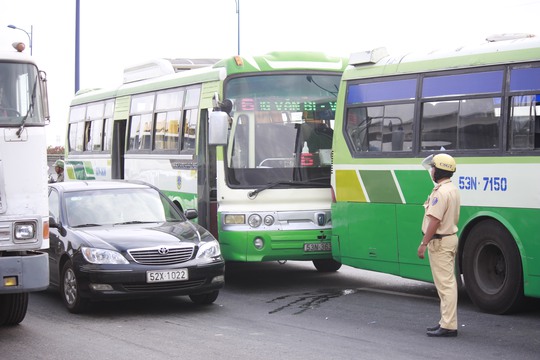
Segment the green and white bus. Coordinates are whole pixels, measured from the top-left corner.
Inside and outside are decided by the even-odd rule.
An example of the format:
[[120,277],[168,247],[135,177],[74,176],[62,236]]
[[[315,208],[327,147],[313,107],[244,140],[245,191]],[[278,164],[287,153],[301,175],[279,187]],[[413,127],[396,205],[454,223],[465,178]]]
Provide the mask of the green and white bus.
[[197,221],[208,229],[219,239],[224,258],[228,261],[258,262],[265,261],[310,260],[319,271],[336,271],[341,265],[331,258],[331,150],[335,109],[339,84],[347,59],[311,52],[276,52],[254,57],[233,57],[220,60],[208,59],[190,59],[158,60],[126,69],[123,83],[115,88],[79,92],[71,102],[67,138],[65,175],[67,179],[138,179],[154,184],[166,193],[184,211],[191,215],[197,210]]
[[336,113],[332,183],[335,200],[332,205],[333,228],[332,249],[335,260],[351,266],[426,281],[432,281],[429,263],[417,257],[417,248],[422,238],[421,225],[424,211],[423,205],[434,185],[428,173],[421,165],[422,159],[433,153],[446,152],[456,159],[457,171],[451,180],[460,188],[462,203],[459,228],[459,250],[456,270],[473,302],[483,311],[502,314],[517,310],[526,296],[540,297],[540,144],[540,38],[514,35],[494,37],[479,46],[458,48],[450,51],[436,51],[423,55],[388,56],[384,48],[351,55],[349,66],[343,74]]

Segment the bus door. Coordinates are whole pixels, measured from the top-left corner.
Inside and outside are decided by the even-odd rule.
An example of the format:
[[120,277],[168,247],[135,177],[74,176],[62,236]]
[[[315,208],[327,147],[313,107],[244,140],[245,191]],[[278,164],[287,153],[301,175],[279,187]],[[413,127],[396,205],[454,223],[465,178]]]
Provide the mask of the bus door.
[[209,230],[216,239],[218,238],[217,215],[217,186],[216,179],[217,175],[216,170],[216,147],[208,145],[208,109],[201,109],[199,126],[197,166],[198,170],[197,182],[198,204],[198,223],[202,226]]

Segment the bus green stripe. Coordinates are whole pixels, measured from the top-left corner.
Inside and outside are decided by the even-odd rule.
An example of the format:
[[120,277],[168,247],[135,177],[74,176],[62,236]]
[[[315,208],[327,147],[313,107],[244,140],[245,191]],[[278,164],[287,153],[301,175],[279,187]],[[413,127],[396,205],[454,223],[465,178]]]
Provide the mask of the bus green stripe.
[[391,172],[386,170],[360,170],[359,172],[366,190],[368,194],[370,202],[385,203],[402,203],[402,201],[398,189]]
[[428,171],[424,170],[417,171],[413,170],[395,170],[394,173],[406,203],[411,204],[423,204],[427,196],[433,187],[433,183],[429,175]]

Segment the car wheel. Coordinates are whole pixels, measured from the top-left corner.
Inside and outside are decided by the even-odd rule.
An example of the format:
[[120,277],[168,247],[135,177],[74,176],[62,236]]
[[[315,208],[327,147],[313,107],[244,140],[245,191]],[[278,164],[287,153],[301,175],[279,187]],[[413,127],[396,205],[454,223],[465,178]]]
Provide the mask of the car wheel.
[[474,303],[482,310],[489,313],[502,314],[511,313],[520,308],[524,296],[523,287],[522,265],[519,251],[511,234],[498,221],[488,220],[482,222],[475,226],[467,237],[463,253],[463,274],[466,291]]
[[189,295],[190,299],[195,303],[201,305],[205,305],[212,304],[217,298],[219,294],[218,290],[212,292],[203,294]]
[[338,270],[339,270],[342,265],[341,263],[336,261],[332,259],[316,259],[318,260],[313,260],[313,263],[316,269],[320,272],[334,272]]
[[62,279],[60,289],[63,301],[69,312],[74,313],[79,313],[85,310],[87,306],[88,300],[81,298],[79,290],[79,286],[77,278],[72,265],[71,261],[67,261],[64,265],[62,271]]

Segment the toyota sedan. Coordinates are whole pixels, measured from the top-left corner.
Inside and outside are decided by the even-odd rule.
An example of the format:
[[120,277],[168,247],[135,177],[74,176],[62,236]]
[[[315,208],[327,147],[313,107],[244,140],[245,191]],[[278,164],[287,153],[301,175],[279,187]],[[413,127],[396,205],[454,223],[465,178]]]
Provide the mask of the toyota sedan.
[[[219,244],[209,231],[191,221],[159,190],[148,184],[123,181],[70,181],[49,184],[50,232],[49,265],[51,287],[58,288],[65,305],[70,312],[75,313],[83,311],[90,301],[139,297],[188,295],[193,302],[200,304],[209,304],[214,302],[224,284],[224,261],[221,255]],[[190,210],[191,218],[196,216],[196,211]]]

